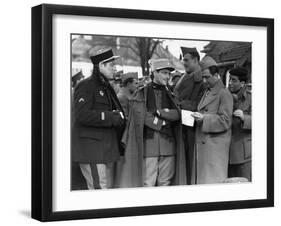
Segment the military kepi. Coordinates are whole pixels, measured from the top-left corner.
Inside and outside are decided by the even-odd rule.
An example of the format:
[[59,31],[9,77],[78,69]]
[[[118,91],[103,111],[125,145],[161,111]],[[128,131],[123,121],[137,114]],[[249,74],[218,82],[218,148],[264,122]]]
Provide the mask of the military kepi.
[[191,48],[187,47],[181,47],[181,49],[183,57],[187,54],[190,53],[197,53],[198,55],[198,52],[196,48],[195,47]]
[[157,70],[166,69],[171,70],[169,71],[174,71],[175,69],[169,61],[168,59],[151,59],[149,62],[149,63],[151,67],[152,72]]
[[112,49],[102,49],[98,51],[96,51],[98,52],[94,55],[90,57],[93,64],[95,65],[97,64],[106,62],[111,61],[117,58],[119,58],[119,56],[115,56],[113,53]]

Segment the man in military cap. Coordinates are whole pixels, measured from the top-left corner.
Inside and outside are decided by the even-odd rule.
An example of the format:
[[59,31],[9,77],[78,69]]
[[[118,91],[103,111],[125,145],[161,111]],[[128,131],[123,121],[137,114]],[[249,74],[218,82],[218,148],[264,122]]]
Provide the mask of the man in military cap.
[[201,184],[220,183],[224,182],[228,175],[229,150],[231,138],[231,127],[233,107],[233,99],[231,94],[228,89],[226,89],[218,73],[218,68],[216,62],[210,56],[205,56],[201,62],[203,81],[206,83],[208,88],[205,92],[198,105],[197,112],[193,112],[193,116],[197,122],[196,127],[196,133],[195,158],[192,182],[196,184]]
[[248,73],[246,69],[241,67],[237,67],[230,70],[229,90],[230,90],[233,96],[234,102],[234,107],[232,129],[232,138],[230,147],[229,172],[229,177],[242,177],[246,178],[251,182],[251,115],[252,111],[251,98],[251,93],[249,89],[247,89],[246,83],[248,79]]
[[138,73],[136,72],[131,72],[127,73],[121,74],[121,77],[122,87],[117,95],[118,98],[125,113],[126,117],[128,117],[129,111],[129,101],[133,96],[133,95],[136,91],[138,87]]
[[92,75],[88,78],[80,82],[76,87],[74,93],[74,124],[72,134],[72,160],[79,163],[81,171],[86,181],[88,189],[103,189],[113,187],[113,166],[115,162],[119,160],[121,149],[120,141],[123,131],[125,122],[124,117],[124,113],[117,97],[109,82],[116,70],[114,61],[118,56],[114,56],[111,49],[103,49],[91,56],[91,60],[94,66]]
[[[185,72],[179,80],[174,88],[174,92],[178,99],[180,108],[184,110],[196,111],[199,102],[203,94],[204,90],[204,85],[202,79],[202,73],[201,68],[199,63],[200,61],[200,56],[196,48],[181,47],[183,57],[183,61],[185,69]],[[195,129],[195,125],[194,127],[183,126],[183,134],[184,138],[186,155],[187,177],[187,183],[191,185],[191,179],[192,163],[194,152]]]
[[158,59],[150,62],[153,78],[152,82],[137,91],[137,92],[130,102],[130,113],[125,133],[122,140],[126,146],[125,153],[125,159],[123,171],[121,175],[121,184],[131,187],[144,186],[165,186],[173,184],[186,184],[186,175],[184,149],[183,150],[180,123],[180,112],[176,104],[170,91],[167,87],[167,85],[170,74],[174,69],[167,59]]

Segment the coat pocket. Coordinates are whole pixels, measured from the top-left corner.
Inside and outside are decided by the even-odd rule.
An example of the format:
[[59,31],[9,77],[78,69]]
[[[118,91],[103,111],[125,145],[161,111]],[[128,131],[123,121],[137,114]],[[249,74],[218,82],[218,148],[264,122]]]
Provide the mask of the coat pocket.
[[95,131],[91,131],[88,130],[84,131],[80,131],[79,137],[82,138],[92,139],[96,140],[100,140],[104,137],[103,136],[100,132]]
[[244,155],[245,159],[247,159],[251,158],[252,149],[251,144],[252,140],[251,142],[251,138],[244,138],[243,142],[244,148]]

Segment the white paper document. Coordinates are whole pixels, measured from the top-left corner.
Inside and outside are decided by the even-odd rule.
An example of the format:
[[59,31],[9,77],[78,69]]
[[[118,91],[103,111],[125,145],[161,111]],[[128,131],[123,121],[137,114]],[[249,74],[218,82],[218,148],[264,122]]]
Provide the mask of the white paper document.
[[193,127],[194,125],[194,117],[190,115],[194,114],[193,113],[192,111],[185,110],[181,110],[182,124],[188,126]]

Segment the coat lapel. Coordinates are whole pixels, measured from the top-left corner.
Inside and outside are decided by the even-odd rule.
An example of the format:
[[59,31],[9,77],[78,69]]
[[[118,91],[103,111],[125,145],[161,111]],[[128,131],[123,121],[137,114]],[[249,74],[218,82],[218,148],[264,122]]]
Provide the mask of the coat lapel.
[[203,96],[200,102],[199,101],[198,109],[199,111],[202,110],[205,106],[209,104],[216,99],[216,95],[210,91],[207,90]]
[[220,79],[210,91],[208,90],[206,90],[200,102],[199,101],[198,109],[199,111],[203,109],[204,107],[208,105],[212,102],[217,98],[217,94],[220,90],[220,89],[224,87],[224,86],[221,80]]

